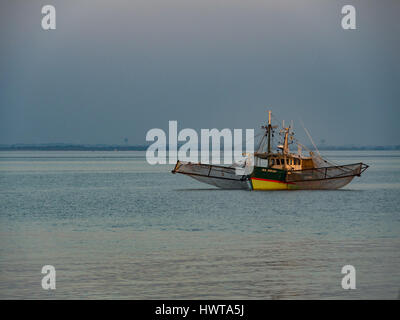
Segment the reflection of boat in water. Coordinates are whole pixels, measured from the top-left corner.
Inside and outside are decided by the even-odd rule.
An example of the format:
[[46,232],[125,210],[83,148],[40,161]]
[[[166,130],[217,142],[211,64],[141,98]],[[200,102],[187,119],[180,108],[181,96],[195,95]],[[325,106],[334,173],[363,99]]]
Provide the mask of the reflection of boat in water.
[[[283,137],[283,143],[277,146],[278,152],[271,152],[272,148],[272,139],[274,131],[278,126],[271,126],[271,112],[269,112],[268,126],[263,127],[265,132],[254,155],[254,169],[246,174],[237,175],[236,170],[239,165],[225,166],[197,163],[184,162],[178,160],[172,172],[184,174],[189,176],[201,182],[207,183],[223,189],[269,190],[306,189],[337,189],[346,185],[352,181],[355,176],[360,176],[369,166],[362,163],[358,163],[343,165],[336,165],[324,159],[317,153],[310,151],[308,156],[303,156],[301,151],[302,145],[298,142],[298,149],[297,153],[292,153],[289,149],[289,145],[295,141],[291,128],[283,125],[280,133]],[[250,157],[246,161],[249,166]]]

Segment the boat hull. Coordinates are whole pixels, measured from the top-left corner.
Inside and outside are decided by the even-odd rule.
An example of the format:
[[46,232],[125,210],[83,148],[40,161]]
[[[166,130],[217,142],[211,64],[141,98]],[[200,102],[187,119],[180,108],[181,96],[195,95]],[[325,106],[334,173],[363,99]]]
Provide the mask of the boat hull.
[[172,173],[179,173],[187,175],[196,180],[223,189],[262,190],[329,190],[338,189],[343,187],[352,181],[355,176],[360,176],[362,172],[366,170],[368,166],[362,163],[351,164],[342,166],[323,167],[310,169],[289,171],[279,169],[260,167],[255,167],[250,175],[237,175],[234,168],[197,163],[195,164],[178,161]]
[[338,189],[343,187],[352,181],[355,176],[360,176],[362,172],[366,170],[368,166],[360,163],[338,166],[314,168],[310,169],[289,171],[277,169],[259,167],[255,167],[251,176],[252,188],[254,190],[329,190]]
[[286,171],[277,169],[266,168],[262,167],[255,167],[250,177],[252,185],[252,190],[288,190],[293,188],[293,183],[286,183]]
[[200,182],[215,186],[216,187],[223,189],[231,189],[236,190],[240,189],[245,190],[251,190],[251,185],[249,181],[228,180],[223,178],[217,178],[201,176],[189,175],[192,178]]
[[354,176],[346,177],[327,179],[326,180],[312,181],[292,182],[290,183],[282,181],[275,181],[263,179],[255,178],[251,178],[252,186],[252,190],[332,190],[341,188],[348,184],[353,180]]
[[178,161],[174,168],[172,172],[186,175],[198,181],[223,189],[234,189],[251,190],[251,183],[247,175],[237,175],[234,167],[228,167],[213,165],[197,163],[193,163]]
[[252,189],[255,190],[292,190],[298,189],[300,188],[291,183],[288,183],[284,181],[279,181],[267,179],[265,179],[253,177],[252,179],[251,177]]

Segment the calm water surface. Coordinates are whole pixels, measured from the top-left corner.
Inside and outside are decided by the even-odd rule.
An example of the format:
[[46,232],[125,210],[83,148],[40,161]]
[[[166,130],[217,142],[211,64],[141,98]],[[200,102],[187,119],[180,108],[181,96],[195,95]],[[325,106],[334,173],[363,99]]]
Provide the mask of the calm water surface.
[[[145,163],[144,152],[0,152],[0,298],[35,299],[306,299],[397,299],[400,293],[400,151],[373,151],[323,152],[328,158],[342,164],[363,161],[371,166],[361,178],[357,178],[344,189],[332,191],[281,191],[259,192],[218,190],[184,176],[170,174],[171,166],[151,166]],[[57,288],[51,292],[41,289],[41,267],[47,264],[54,265],[57,272]],[[356,269],[357,289],[349,291],[341,289],[341,267],[351,263]]]

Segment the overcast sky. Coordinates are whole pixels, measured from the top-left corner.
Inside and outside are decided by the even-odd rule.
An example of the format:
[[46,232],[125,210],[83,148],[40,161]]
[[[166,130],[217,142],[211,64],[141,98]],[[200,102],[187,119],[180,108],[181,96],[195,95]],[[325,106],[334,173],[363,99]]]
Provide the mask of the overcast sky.
[[[24,0],[4,0],[0,5],[0,143],[123,143],[124,138],[129,138],[129,144],[143,144],[149,128],[167,128],[169,120],[178,120],[179,128],[258,128],[267,117],[267,110],[272,109],[277,118],[295,122],[295,127],[302,138],[300,117],[317,142],[324,138],[327,144],[391,145],[399,144],[400,72],[400,1],[354,0],[341,1],[321,0],[117,0],[110,1],[98,0]],[[347,4],[353,4],[357,11],[357,30],[343,30],[341,26],[341,7]],[[41,28],[41,7],[47,4],[55,5],[57,30],[45,31]]]

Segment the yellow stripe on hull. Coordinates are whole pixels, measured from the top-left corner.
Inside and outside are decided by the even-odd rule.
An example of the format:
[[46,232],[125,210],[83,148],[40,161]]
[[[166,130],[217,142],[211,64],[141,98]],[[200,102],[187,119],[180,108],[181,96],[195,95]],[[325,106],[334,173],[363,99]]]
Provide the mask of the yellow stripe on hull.
[[267,180],[264,180],[252,178],[252,180],[251,178],[253,190],[287,190],[298,189],[295,184],[290,184],[283,182]]

